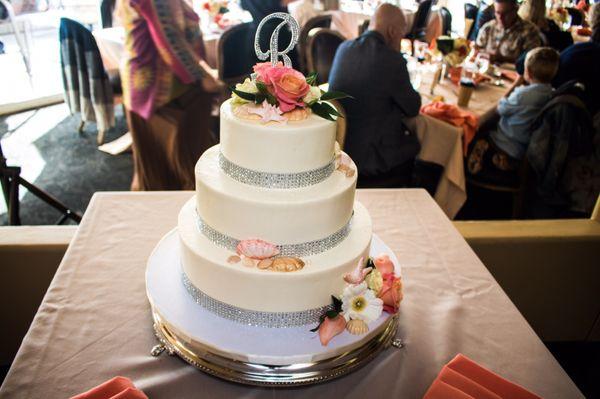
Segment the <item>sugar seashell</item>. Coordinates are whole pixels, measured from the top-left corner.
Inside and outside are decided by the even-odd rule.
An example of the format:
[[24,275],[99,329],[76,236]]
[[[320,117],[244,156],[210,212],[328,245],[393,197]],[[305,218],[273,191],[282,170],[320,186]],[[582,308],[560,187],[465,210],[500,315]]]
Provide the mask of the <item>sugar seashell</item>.
[[237,263],[241,261],[241,258],[237,255],[232,255],[228,257],[227,260],[228,263],[233,264]]
[[346,177],[350,177],[354,176],[355,172],[355,170],[350,168],[349,167],[347,171],[346,169],[345,175],[346,173]]
[[245,266],[250,267],[254,267],[257,265],[258,261],[254,259],[244,256],[242,258],[242,264]]
[[248,107],[252,107],[252,106],[248,104],[243,104],[245,105],[241,105],[233,107],[232,107],[234,115],[242,119],[251,120],[260,120],[261,118],[259,115],[249,112]]
[[361,335],[366,333],[370,330],[368,326],[364,321],[359,319],[354,319],[356,320],[351,320],[346,323],[346,329],[350,334],[357,335]]
[[280,257],[274,259],[270,269],[275,271],[286,272],[291,272],[296,271],[301,269],[305,266],[305,262],[298,258],[292,257]]
[[273,262],[273,260],[269,258],[270,259],[264,259],[259,262],[257,266],[260,269],[267,269],[272,266]]
[[307,109],[303,108],[297,108],[293,110],[282,114],[282,116],[286,117],[288,121],[300,121],[305,119],[309,117],[309,112]]
[[260,239],[249,239],[240,241],[236,249],[238,254],[243,255],[247,257],[252,259],[256,259],[260,260],[270,258],[279,254],[279,249],[275,245]]

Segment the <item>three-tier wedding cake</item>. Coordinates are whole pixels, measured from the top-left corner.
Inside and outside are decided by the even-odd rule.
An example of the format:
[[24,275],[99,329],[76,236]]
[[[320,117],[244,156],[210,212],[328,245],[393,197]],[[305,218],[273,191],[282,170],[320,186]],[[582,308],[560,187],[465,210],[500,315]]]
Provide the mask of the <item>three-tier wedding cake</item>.
[[[382,243],[372,243],[372,225],[369,213],[355,198],[357,170],[349,156],[341,151],[336,141],[338,110],[330,102],[345,97],[343,93],[322,91],[316,84],[316,75],[305,76],[275,56],[268,62],[257,64],[251,77],[235,87],[231,99],[223,103],[220,110],[220,144],[208,149],[195,165],[196,193],[180,210],[176,232],[179,240],[176,269],[167,269],[160,265],[157,253],[149,260],[147,284],[159,338],[191,363],[220,376],[242,382],[264,382],[256,368],[277,383],[314,382],[342,374],[388,344],[395,331],[395,318],[402,296],[402,283],[392,254],[374,252],[374,248],[388,248]],[[230,329],[242,331],[248,343],[233,343]],[[327,374],[327,367],[312,368],[317,361],[332,361],[331,372]],[[338,334],[339,342],[327,347]],[[251,364],[249,372],[239,365]],[[263,341],[269,341],[270,345],[260,347]],[[173,272],[179,276],[174,283]]]

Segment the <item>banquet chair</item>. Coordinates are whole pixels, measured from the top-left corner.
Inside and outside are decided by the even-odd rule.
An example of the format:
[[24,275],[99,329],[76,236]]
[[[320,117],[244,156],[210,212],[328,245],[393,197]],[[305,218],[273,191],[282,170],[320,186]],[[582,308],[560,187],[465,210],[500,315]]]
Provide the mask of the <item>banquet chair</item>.
[[232,27],[224,32],[219,40],[217,54],[217,61],[218,77],[229,86],[242,82],[252,72],[252,68],[256,61],[253,46],[254,33],[252,23],[247,22]]
[[439,11],[441,16],[442,22],[442,35],[446,35],[449,36],[451,35],[452,27],[452,16],[448,8],[444,7],[440,7]]
[[324,28],[315,28],[309,32],[307,51],[307,71],[317,73],[317,84],[327,83],[335,54],[337,49],[345,39],[339,32]]
[[307,64],[306,55],[307,51],[308,37],[310,31],[315,28],[330,28],[332,21],[332,17],[329,13],[329,15],[320,15],[310,18],[304,25],[301,29],[300,32],[297,46],[300,60],[300,70],[304,73],[308,72],[306,68]]
[[[21,20],[19,21],[15,14],[12,6],[10,2],[6,0],[0,0],[1,13],[4,18],[0,18],[0,25],[8,24],[13,31],[27,73],[30,77],[32,76],[31,69],[31,57],[30,53],[31,43],[31,23],[27,20]],[[23,30],[19,29],[19,24],[22,24]]]
[[571,22],[570,25],[573,26],[579,26],[583,25],[584,19],[584,15],[579,9],[572,7],[567,7],[566,9],[571,18]]
[[101,24],[102,28],[109,28],[113,26],[113,15],[115,8],[116,0],[101,0],[100,5],[100,14]]
[[412,40],[412,41],[417,40],[421,41],[426,42],[427,31],[427,27],[431,11],[433,0],[423,0],[419,5],[414,18],[413,24],[406,38]]
[[476,5],[469,3],[464,3],[465,26],[464,37],[470,38],[473,31],[475,22],[477,18],[478,11],[478,7]]
[[78,22],[67,18],[61,18],[59,30],[60,48],[60,57],[65,101],[69,108],[71,114],[79,113],[81,117],[81,123],[79,127],[80,134],[86,122],[96,122],[98,133],[97,141],[99,145],[103,143],[106,131],[115,125],[114,112],[114,91],[111,85],[111,81],[104,68],[101,56],[95,39],[90,31]]

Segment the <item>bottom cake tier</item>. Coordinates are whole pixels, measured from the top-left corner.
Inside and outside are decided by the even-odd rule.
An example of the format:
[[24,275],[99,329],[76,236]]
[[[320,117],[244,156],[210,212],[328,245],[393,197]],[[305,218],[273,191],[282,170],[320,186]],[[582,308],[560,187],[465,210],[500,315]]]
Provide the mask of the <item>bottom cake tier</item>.
[[[345,330],[325,347],[320,343],[318,333],[310,331],[313,325],[284,328],[259,327],[241,324],[218,316],[196,303],[186,290],[181,277],[181,246],[178,230],[174,229],[161,240],[149,258],[146,274],[146,287],[153,314],[155,332],[163,346],[153,349],[153,354],[158,355],[162,348],[178,356],[203,371],[231,381],[247,384],[266,386],[285,386],[317,383],[341,376],[365,364],[390,345],[401,347],[401,341],[396,339],[398,315],[384,312],[379,317],[368,324],[369,331],[361,335],[353,335]],[[395,265],[399,262],[390,250],[377,236],[373,236],[369,252],[371,256],[381,253],[389,253]],[[396,273],[400,275],[400,268],[396,265]]]
[[350,223],[347,236],[336,246],[323,252],[301,258],[303,267],[298,270],[287,272],[262,269],[254,265],[241,262],[232,263],[228,260],[237,255],[232,250],[216,244],[201,232],[195,208],[195,198],[191,198],[183,207],[179,216],[178,229],[181,245],[181,260],[184,282],[192,295],[196,296],[196,300],[204,305],[220,316],[251,324],[272,325],[273,319],[270,314],[284,314],[274,326],[283,326],[290,321],[295,325],[305,324],[316,321],[324,308],[331,303],[331,294],[340,294],[344,287],[343,275],[353,270],[361,258],[368,256],[372,233],[371,220],[367,210],[359,203],[355,202],[353,218]]

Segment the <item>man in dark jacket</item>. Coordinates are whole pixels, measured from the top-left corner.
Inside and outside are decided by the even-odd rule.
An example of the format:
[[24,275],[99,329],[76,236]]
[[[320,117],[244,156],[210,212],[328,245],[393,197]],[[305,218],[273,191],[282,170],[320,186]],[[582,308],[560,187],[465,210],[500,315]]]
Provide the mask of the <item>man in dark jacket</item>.
[[400,42],[406,31],[406,21],[401,10],[389,4],[383,4],[376,11],[371,23],[371,29],[358,38],[341,44],[336,53],[329,79],[329,90],[345,92],[353,97],[341,101],[347,116],[348,127],[345,144],[345,150],[357,164],[359,172],[359,185],[363,187],[393,187],[406,186],[409,182],[414,160],[420,148],[416,135],[407,128],[403,120],[418,115],[421,104],[420,95],[412,88],[405,60],[400,52]]

